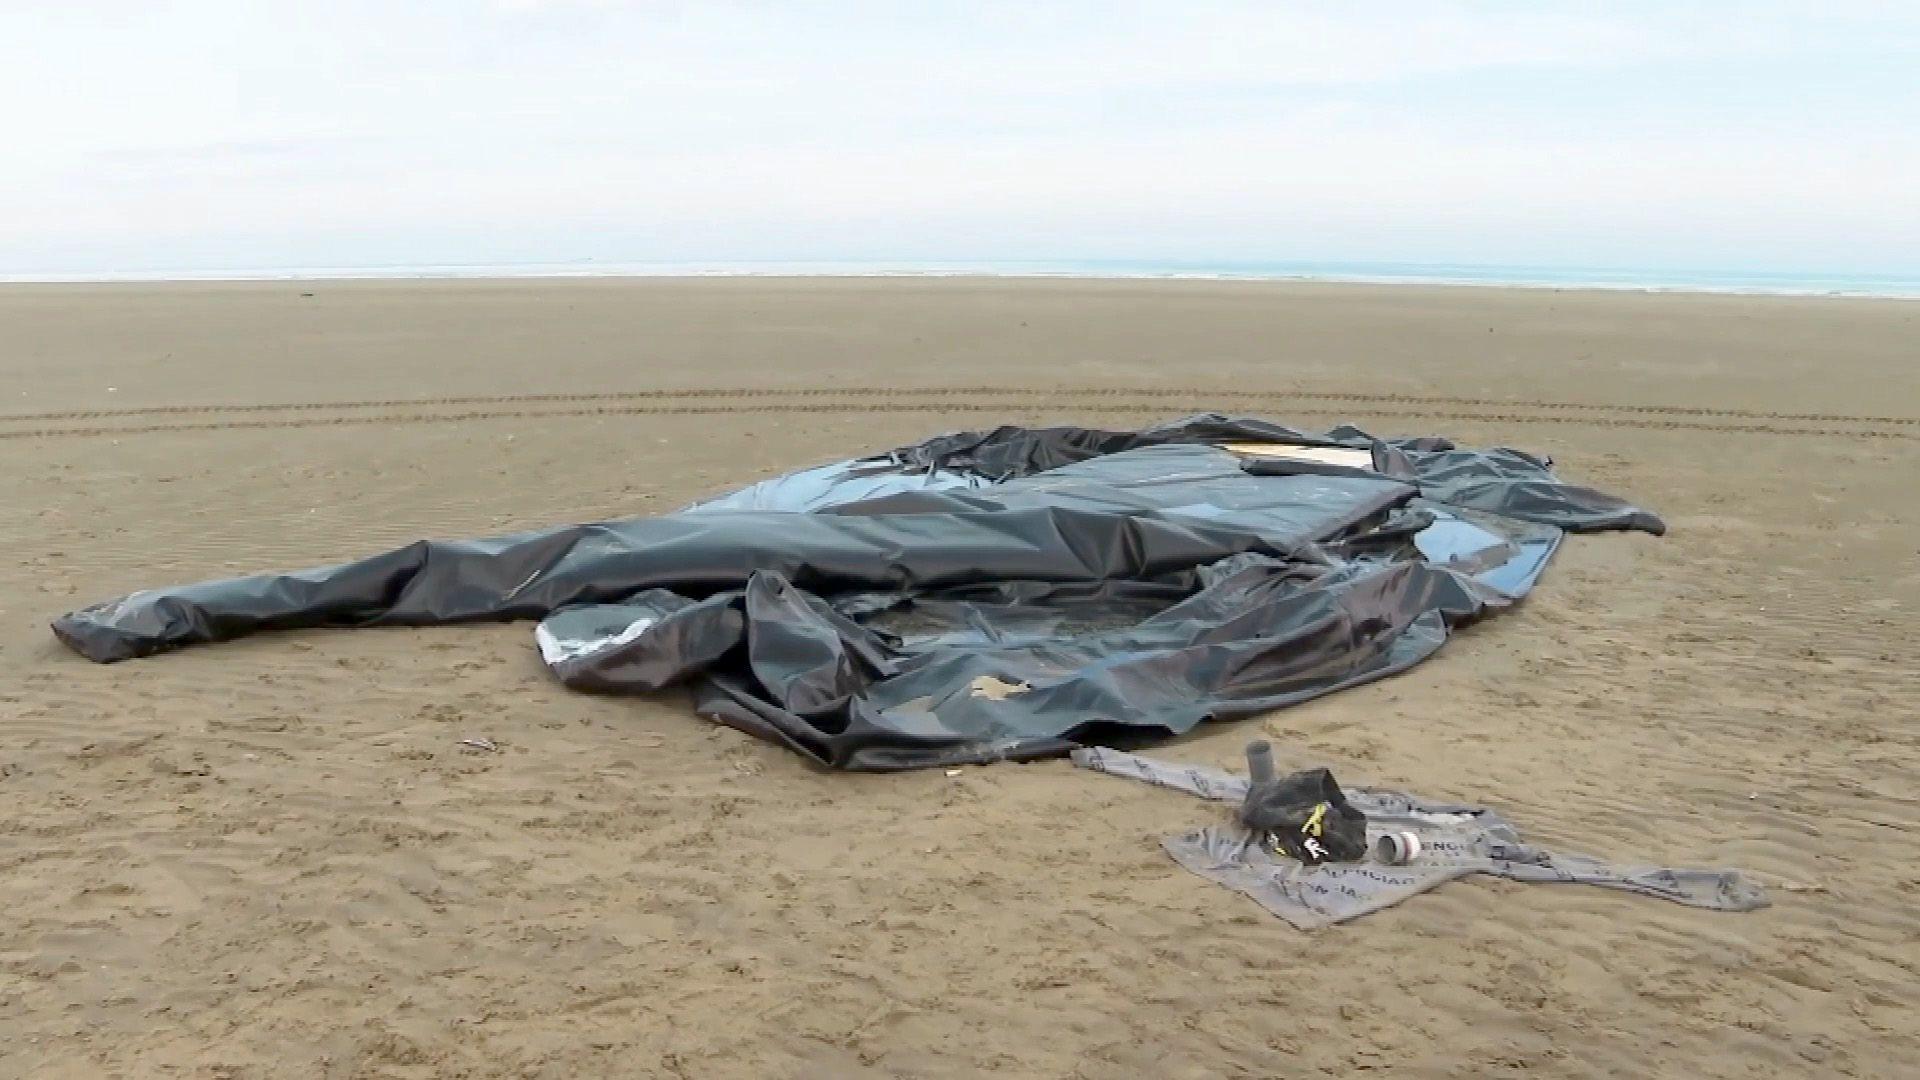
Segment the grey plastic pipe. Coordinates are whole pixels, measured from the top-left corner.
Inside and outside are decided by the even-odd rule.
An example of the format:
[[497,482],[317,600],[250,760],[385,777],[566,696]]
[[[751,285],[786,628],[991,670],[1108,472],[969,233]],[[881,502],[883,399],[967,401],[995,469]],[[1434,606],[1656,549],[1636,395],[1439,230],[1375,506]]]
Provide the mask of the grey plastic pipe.
[[1265,740],[1258,740],[1247,744],[1246,755],[1251,783],[1256,785],[1274,780],[1276,775],[1270,743]]

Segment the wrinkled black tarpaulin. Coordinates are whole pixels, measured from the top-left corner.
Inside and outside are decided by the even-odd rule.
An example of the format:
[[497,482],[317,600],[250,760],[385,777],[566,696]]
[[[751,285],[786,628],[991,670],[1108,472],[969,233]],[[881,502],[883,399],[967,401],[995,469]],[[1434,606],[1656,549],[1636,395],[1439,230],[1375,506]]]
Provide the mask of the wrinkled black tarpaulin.
[[[1132,742],[1279,707],[1400,671],[1437,651],[1451,628],[1528,592],[1567,530],[1664,530],[1659,518],[1610,496],[1556,480],[1546,461],[1512,450],[1464,451],[1441,439],[1379,440],[1348,426],[1315,436],[1262,421],[1203,415],[1136,432],[1014,428],[939,437],[883,456],[809,469],[671,514],[458,542],[422,542],[351,564],[139,592],[58,618],[53,631],[82,655],[104,663],[267,630],[543,619],[535,634],[544,660],[566,685],[584,690],[633,694],[687,681],[701,712],[837,767],[904,768],[1051,755],[1081,743]],[[1365,451],[1372,468],[1236,454],[1220,443],[1266,443]]]

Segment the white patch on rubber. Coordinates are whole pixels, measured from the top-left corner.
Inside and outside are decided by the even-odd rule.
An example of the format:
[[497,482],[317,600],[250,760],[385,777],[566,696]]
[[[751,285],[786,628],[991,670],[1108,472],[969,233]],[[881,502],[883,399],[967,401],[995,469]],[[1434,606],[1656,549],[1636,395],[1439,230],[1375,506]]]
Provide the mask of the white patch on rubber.
[[640,637],[658,621],[652,618],[644,617],[634,621],[616,634],[583,640],[564,640],[557,637],[543,624],[535,627],[535,638],[544,662],[550,667],[632,642]]

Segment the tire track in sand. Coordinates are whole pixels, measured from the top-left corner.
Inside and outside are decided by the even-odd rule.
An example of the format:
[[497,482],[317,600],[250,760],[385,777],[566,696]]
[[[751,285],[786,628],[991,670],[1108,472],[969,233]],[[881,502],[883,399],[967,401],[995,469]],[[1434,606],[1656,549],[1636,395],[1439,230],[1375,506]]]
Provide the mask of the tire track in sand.
[[[1329,392],[1172,390],[1168,389],[955,387],[949,388],[725,388],[592,393],[219,405],[185,405],[0,416],[0,440],[134,435],[155,433],[440,423],[517,419],[665,415],[908,413],[995,413],[1055,409],[1114,414],[1158,414],[1225,401],[1294,404],[1294,411],[1388,420],[1453,420],[1515,424],[1563,424],[1615,428],[1920,441],[1920,418],[1778,413],[1641,404],[1599,404]],[[140,424],[54,423],[190,416],[222,417],[218,419]],[[1300,402],[1322,403],[1330,408],[1301,410]],[[1809,422],[1826,426],[1784,425],[1773,420]]]
[[175,405],[0,415],[0,423],[99,420],[152,416],[235,413],[350,411],[442,407],[590,404],[697,399],[808,399],[1017,398],[1062,399],[1126,398],[1154,400],[1208,400],[1349,402],[1401,406],[1437,406],[1694,417],[1826,424],[1920,426],[1920,417],[1781,412],[1671,405],[1574,402],[1333,391],[1151,388],[1147,387],[962,387],[722,387],[551,394],[491,395],[309,402]]

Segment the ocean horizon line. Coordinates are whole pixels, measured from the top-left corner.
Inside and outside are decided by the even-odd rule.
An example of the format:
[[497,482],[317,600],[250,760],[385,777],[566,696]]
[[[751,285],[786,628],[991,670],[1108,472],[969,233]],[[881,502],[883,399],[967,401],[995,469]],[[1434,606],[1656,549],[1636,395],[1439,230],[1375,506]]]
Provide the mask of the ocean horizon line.
[[0,284],[62,284],[458,280],[533,280],[607,278],[934,278],[1225,281],[1508,288],[1642,292],[1920,299],[1920,276],[1805,272],[1669,270],[1482,264],[1356,263],[1212,263],[1103,260],[1057,261],[724,260],[708,262],[574,262],[441,263],[0,273]]

